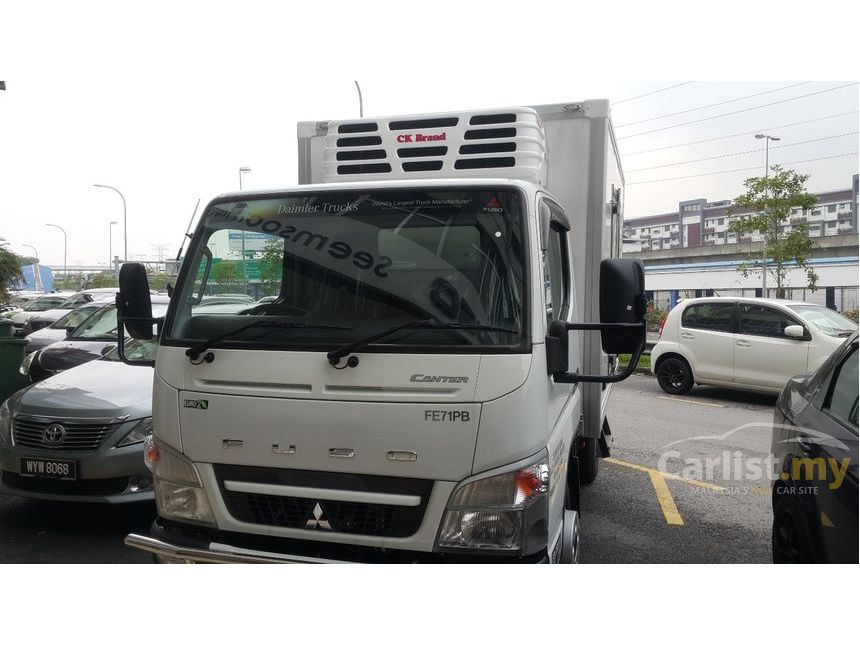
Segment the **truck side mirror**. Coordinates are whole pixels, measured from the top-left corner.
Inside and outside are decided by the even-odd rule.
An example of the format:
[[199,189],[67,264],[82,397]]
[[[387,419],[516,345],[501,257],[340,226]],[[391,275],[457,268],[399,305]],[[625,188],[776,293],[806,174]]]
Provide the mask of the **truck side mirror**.
[[153,327],[152,308],[148,280],[144,266],[139,263],[127,263],[122,265],[119,276],[119,292],[116,297],[117,313],[120,327],[124,327],[132,338],[144,340],[149,340],[153,338]]
[[[626,379],[634,371],[645,345],[646,336],[645,319],[646,301],[644,291],[644,269],[640,261],[627,259],[609,259],[601,261],[600,272],[600,323],[568,323],[564,321],[555,321],[550,326],[547,338],[547,368],[556,383],[594,382],[611,383]],[[603,351],[608,354],[631,353],[632,357],[625,372],[612,375],[586,375],[568,372],[568,334],[569,330],[600,331]]]
[[644,270],[641,262],[633,260],[611,259],[602,261],[600,267],[600,320],[602,324],[630,324],[634,327],[611,327],[600,330],[603,351],[607,354],[616,354],[633,353],[642,336],[642,332],[637,324],[644,324],[646,305],[644,295]]

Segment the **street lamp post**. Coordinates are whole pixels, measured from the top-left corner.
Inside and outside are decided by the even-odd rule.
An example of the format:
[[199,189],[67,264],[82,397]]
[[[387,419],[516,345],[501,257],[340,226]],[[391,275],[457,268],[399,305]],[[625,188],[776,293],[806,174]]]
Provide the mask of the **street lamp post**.
[[123,215],[124,237],[124,247],[123,260],[124,262],[128,261],[127,234],[127,212],[126,201],[122,193],[115,187],[106,185],[94,184],[94,187],[106,188],[114,191],[121,197],[123,205]]
[[[246,261],[245,238],[245,232],[243,227],[241,234],[242,269],[243,273],[243,288],[245,293],[247,293],[247,266]],[[251,172],[251,168],[242,166],[238,169],[239,175],[239,189],[242,190],[242,178],[243,174]]]
[[65,230],[61,227],[57,225],[48,223],[47,226],[57,228],[63,232],[64,238],[64,258],[63,273],[64,283],[67,279],[67,234]]
[[115,221],[109,221],[109,252],[108,273],[111,274],[113,268],[112,241],[112,227],[118,223]]
[[39,255],[37,250],[34,246],[27,244],[22,244],[19,246],[23,246],[29,248],[33,250],[35,259],[38,261],[38,259]]
[[21,246],[29,248],[33,250],[34,256],[35,261],[33,266],[34,280],[34,285],[37,291],[42,291],[42,286],[40,270],[39,265],[39,255],[37,250],[34,246],[27,244],[21,244]]
[[242,187],[242,175],[246,173],[250,173],[252,168],[248,167],[243,167],[245,166],[238,168],[239,176],[239,186],[240,192],[243,188]]
[[[766,240],[763,235],[762,244],[762,297],[766,299],[767,295],[766,264],[767,266]],[[766,143],[766,152],[765,179],[767,182],[769,170],[769,141],[779,141],[781,137],[776,137],[766,134],[759,133],[755,135],[755,139],[764,139]],[[766,201],[768,197],[768,190],[766,184],[765,189],[765,216],[767,213],[767,208]],[[774,231],[778,233],[778,229]]]

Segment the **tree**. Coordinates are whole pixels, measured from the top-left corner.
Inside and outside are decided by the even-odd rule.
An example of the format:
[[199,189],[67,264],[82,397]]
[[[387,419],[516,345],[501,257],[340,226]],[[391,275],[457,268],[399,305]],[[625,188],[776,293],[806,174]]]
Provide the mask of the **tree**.
[[[748,211],[730,220],[729,230],[741,235],[756,233],[763,237],[764,250],[764,258],[743,263],[737,268],[745,277],[766,270],[775,281],[778,298],[784,297],[786,277],[792,263],[806,273],[807,287],[814,291],[817,287],[818,275],[808,263],[814,243],[809,236],[808,224],[804,222],[792,226],[790,231],[784,231],[783,227],[793,208],[812,209],[817,202],[816,196],[806,191],[805,184],[809,177],[774,164],[769,177],[751,177],[745,180],[746,192],[735,199],[729,211],[730,216],[737,210]],[[767,267],[762,264],[765,257],[769,261]]]
[[87,289],[96,288],[118,287],[118,278],[113,272],[101,272],[99,273],[90,274],[84,281],[83,288]]
[[283,271],[284,241],[279,239],[275,239],[268,242],[263,249],[263,254],[260,261],[261,267],[261,280],[263,284],[263,289],[264,295],[278,295],[282,279]]
[[175,278],[169,274],[161,272],[154,274],[148,276],[150,288],[157,291],[162,291],[166,290],[168,284],[172,284]]
[[228,286],[232,288],[240,283],[240,275],[239,262],[235,261],[228,261],[224,260],[213,264],[211,271],[211,279],[221,287]]
[[8,288],[23,278],[21,271],[21,258],[13,253],[0,246],[0,302],[5,302],[9,299]]

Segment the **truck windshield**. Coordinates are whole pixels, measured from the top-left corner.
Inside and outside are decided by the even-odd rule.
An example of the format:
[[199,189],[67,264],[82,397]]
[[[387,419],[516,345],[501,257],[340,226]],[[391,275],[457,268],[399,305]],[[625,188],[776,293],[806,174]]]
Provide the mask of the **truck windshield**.
[[[190,345],[228,334],[220,346],[279,349],[330,349],[411,321],[428,320],[495,327],[513,331],[407,328],[370,345],[366,351],[400,348],[461,351],[524,351],[524,280],[525,226],[522,195],[515,189],[426,190],[386,189],[249,197],[241,201],[216,200],[204,213],[188,252],[162,336],[164,344]],[[305,325],[250,326],[246,331],[236,331],[258,318]],[[231,294],[223,303],[218,294]]]

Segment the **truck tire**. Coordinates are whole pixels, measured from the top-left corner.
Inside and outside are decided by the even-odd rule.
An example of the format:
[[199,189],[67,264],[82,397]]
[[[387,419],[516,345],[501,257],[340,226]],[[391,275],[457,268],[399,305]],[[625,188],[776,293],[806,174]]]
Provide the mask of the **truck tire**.
[[692,372],[687,362],[680,358],[674,357],[667,357],[658,364],[656,372],[658,383],[663,390],[667,393],[675,395],[680,395],[688,393],[692,388],[694,384]]
[[589,438],[579,437],[577,440],[577,448],[576,455],[578,459],[579,471],[579,481],[581,486],[586,486],[592,483],[596,478],[598,474],[599,464],[599,440],[595,438]]
[[580,560],[580,542],[579,515],[577,511],[573,510],[564,510],[562,529],[562,545],[560,559],[560,563],[565,564],[578,564]]

